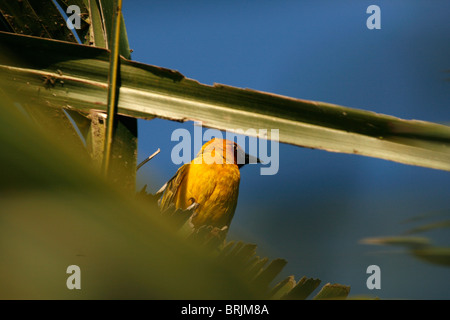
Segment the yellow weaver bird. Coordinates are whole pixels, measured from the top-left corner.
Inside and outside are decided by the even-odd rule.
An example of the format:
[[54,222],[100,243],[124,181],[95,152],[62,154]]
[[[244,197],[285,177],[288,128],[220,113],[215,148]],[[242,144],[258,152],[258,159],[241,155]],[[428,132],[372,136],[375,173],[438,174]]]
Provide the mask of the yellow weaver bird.
[[162,212],[170,208],[185,210],[195,205],[195,210],[191,221],[195,229],[205,225],[221,228],[229,227],[237,205],[240,179],[240,168],[244,165],[250,163],[262,163],[258,158],[246,154],[240,146],[232,141],[215,138],[204,144],[192,162],[180,167],[176,173],[157,193],[162,195],[158,202]]

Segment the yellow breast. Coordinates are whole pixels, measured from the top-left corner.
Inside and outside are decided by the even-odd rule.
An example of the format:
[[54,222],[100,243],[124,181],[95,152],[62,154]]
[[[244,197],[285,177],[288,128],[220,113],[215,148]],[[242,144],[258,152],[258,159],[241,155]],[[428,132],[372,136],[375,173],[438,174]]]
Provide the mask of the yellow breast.
[[180,190],[175,207],[185,209],[195,201],[200,206],[196,209],[197,214],[192,220],[193,224],[197,227],[205,224],[220,227],[230,224],[236,208],[239,190],[240,174],[238,166],[233,164],[197,164],[191,163]]

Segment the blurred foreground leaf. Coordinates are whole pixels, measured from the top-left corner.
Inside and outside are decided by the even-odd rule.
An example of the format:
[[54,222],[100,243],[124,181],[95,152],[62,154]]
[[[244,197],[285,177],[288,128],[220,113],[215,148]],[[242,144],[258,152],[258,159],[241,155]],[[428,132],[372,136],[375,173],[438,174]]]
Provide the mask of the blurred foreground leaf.
[[[58,132],[38,130],[21,110],[20,105],[12,103],[1,90],[0,109],[0,164],[3,168],[0,172],[0,249],[2,260],[0,267],[0,299],[213,299],[254,298],[259,297],[235,271],[221,264],[201,250],[188,244],[173,233],[152,208],[137,201],[104,181],[92,167],[72,149],[54,139]],[[78,265],[81,269],[81,290],[69,290],[66,286],[67,277],[66,270],[69,265]]]
[[409,254],[426,262],[446,266],[450,266],[450,246],[435,245],[430,238],[423,236],[414,236],[411,234],[429,232],[429,231],[445,229],[450,227],[449,220],[447,219],[429,223],[423,223],[426,218],[430,218],[429,214],[409,219],[409,222],[420,221],[422,224],[416,227],[414,227],[403,233],[406,235],[393,236],[375,237],[362,239],[360,243],[378,245],[398,246],[406,248]]
[[402,246],[410,248],[415,248],[424,247],[430,245],[431,243],[429,239],[425,237],[400,236],[399,236],[391,236],[387,237],[381,237],[365,238],[360,242],[365,244],[384,245],[389,245]]
[[437,264],[445,266],[450,266],[450,247],[445,247],[431,246],[429,247],[421,248],[412,250],[412,254],[418,258],[430,263]]

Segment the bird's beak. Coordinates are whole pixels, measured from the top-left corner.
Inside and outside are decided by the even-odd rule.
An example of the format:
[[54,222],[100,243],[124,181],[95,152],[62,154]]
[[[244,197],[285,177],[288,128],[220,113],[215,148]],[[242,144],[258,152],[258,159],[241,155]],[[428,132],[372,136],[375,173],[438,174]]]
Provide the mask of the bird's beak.
[[241,167],[246,164],[263,163],[260,159],[254,156],[250,155],[246,153],[245,156],[245,160],[244,164],[242,164],[238,167]]
[[262,163],[262,161],[258,158],[254,156],[248,155],[250,154],[245,154],[245,162],[246,164],[253,163]]

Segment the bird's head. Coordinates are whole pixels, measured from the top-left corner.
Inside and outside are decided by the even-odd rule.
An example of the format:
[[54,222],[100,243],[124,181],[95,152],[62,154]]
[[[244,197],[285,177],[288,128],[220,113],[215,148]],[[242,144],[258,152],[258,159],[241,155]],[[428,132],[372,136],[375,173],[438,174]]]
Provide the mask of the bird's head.
[[262,163],[260,159],[256,157],[250,155],[245,152],[238,144],[233,141],[223,139],[213,138],[213,139],[205,143],[202,148],[196,156],[202,158],[204,163],[210,164],[214,163],[223,164],[221,163],[231,164],[236,164],[239,168],[246,164],[253,163]]

